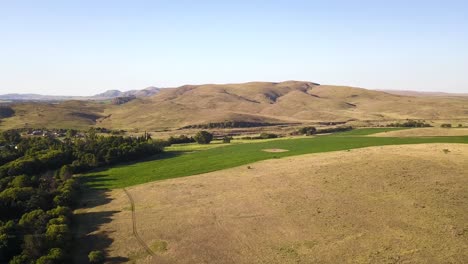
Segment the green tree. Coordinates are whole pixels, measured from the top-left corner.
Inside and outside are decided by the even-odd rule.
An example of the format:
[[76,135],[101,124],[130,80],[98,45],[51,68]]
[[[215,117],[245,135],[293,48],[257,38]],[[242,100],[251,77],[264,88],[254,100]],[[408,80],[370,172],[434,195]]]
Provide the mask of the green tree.
[[63,263],[63,261],[65,257],[65,255],[62,249],[58,248],[53,248],[49,250],[48,254],[39,258],[35,263],[36,264],[56,264]]
[[70,217],[71,215],[71,210],[69,207],[63,206],[57,206],[57,207],[52,209],[46,212],[52,218],[56,218],[61,216]]
[[67,138],[71,138],[70,139],[75,137],[77,133],[77,131],[73,129],[69,129],[68,131],[67,129],[66,136]]
[[23,215],[19,221],[19,225],[26,233],[33,234],[40,234],[45,232],[45,228],[49,218],[47,214],[41,209],[38,209],[24,214]]
[[0,263],[5,263],[15,255],[21,252],[21,243],[19,239],[18,229],[13,220],[11,220],[5,223],[0,220]]
[[21,139],[21,135],[17,132],[13,130],[8,130],[0,133],[0,140],[2,140],[9,143],[13,144],[18,143]]
[[197,143],[202,144],[209,144],[212,140],[214,135],[206,131],[199,131],[194,137]]
[[18,175],[20,176],[15,176],[11,182],[10,181],[10,186],[13,187],[19,188],[26,187],[30,187],[31,185],[31,181],[29,176],[23,175]]
[[70,179],[72,177],[73,173],[72,168],[69,164],[62,166],[59,173],[60,179],[65,180]]
[[104,263],[105,259],[105,257],[102,251],[95,250],[97,251],[91,251],[88,256],[89,262],[95,264],[99,264]]
[[27,256],[23,253],[24,254],[17,255],[12,258],[8,263],[11,264],[21,264],[30,263],[29,260],[28,256]]
[[61,246],[68,245],[71,239],[71,234],[68,226],[64,224],[60,224],[56,225],[52,224],[47,227],[46,234],[46,236],[47,240],[50,245]]

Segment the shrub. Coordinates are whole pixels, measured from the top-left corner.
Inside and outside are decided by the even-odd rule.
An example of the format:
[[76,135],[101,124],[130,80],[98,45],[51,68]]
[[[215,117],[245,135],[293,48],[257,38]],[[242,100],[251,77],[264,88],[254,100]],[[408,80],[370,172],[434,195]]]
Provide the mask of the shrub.
[[278,135],[271,133],[261,133],[259,137],[261,139],[265,139],[278,138]]
[[318,130],[314,127],[303,127],[298,130],[298,134],[307,135],[312,135],[316,133],[317,131]]
[[223,143],[230,143],[232,139],[232,137],[226,136],[224,137],[223,138]]
[[451,128],[452,126],[452,125],[448,123],[441,124],[441,127],[444,128]]
[[429,124],[425,123],[425,121],[407,120],[409,121],[407,121],[403,123],[398,123],[400,122],[395,123],[391,123],[386,126],[389,127],[433,127]]
[[179,137],[174,137],[172,136],[167,140],[169,145],[176,144],[192,143],[195,142],[195,139],[191,137],[188,137],[184,135],[180,135]]
[[102,251],[97,250],[95,251],[91,251],[88,256],[89,262],[92,263],[101,264],[99,263],[104,263],[105,257]]
[[202,144],[209,144],[212,140],[214,135],[206,131],[199,131],[194,137],[197,143]]
[[351,126],[340,126],[338,127],[326,128],[318,130],[316,133],[318,134],[323,133],[327,133],[340,132],[349,131],[353,129]]

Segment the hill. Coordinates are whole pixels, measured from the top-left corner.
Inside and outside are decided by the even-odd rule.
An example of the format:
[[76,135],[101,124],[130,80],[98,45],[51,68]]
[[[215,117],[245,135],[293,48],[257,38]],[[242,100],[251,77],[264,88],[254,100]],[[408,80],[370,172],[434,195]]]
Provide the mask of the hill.
[[141,90],[132,90],[124,92],[117,90],[109,90],[102,93],[91,96],[69,96],[32,94],[23,94],[13,93],[0,95],[0,101],[22,101],[29,102],[27,101],[50,102],[72,100],[105,100],[114,98],[119,97],[128,97],[132,96],[137,97],[145,97],[154,95],[158,93],[161,89],[154,87],[148,87]]
[[[55,126],[61,120],[67,120],[67,124],[79,126],[94,125],[107,128],[156,130],[175,129],[190,126],[229,121],[249,122],[254,124],[269,123],[290,123],[337,122],[375,120],[379,121],[403,119],[468,119],[468,97],[440,97],[422,96],[418,97],[390,94],[385,92],[342,86],[320,85],[312,82],[288,81],[279,83],[267,82],[254,82],[238,84],[223,84],[187,85],[176,88],[142,90],[138,93],[155,93],[151,96],[137,96],[134,100],[118,106],[96,102],[87,102],[79,104],[79,111],[75,108],[78,103],[62,102],[57,104],[25,103],[14,104],[12,107],[16,114],[12,117],[3,119],[2,128],[23,126],[28,123],[44,126]],[[78,111],[93,115],[93,118],[85,118],[71,114]],[[122,94],[112,91],[113,96]],[[42,115],[38,115],[39,108]]]
[[418,91],[400,90],[381,90],[388,93],[399,95],[410,96],[431,96],[444,97],[463,96],[468,96],[468,93],[456,93],[436,92],[424,92]]
[[100,126],[121,127],[126,128],[135,127],[149,129],[177,128],[197,124],[204,124],[212,122],[237,121],[276,123],[331,121],[367,120],[420,119],[451,119],[468,117],[468,97],[441,98],[431,97],[412,97],[396,95],[383,92],[350,87],[323,85],[307,82],[288,81],[279,83],[257,82],[238,84],[214,85],[188,85],[171,89],[164,89],[158,94],[152,97],[133,101],[120,108],[116,108],[106,112],[112,117],[102,120],[98,120]]

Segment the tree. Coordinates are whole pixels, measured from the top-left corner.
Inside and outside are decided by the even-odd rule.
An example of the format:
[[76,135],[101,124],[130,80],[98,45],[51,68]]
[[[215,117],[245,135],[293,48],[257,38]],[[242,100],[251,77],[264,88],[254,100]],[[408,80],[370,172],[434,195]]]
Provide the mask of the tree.
[[49,217],[42,209],[38,209],[24,214],[23,215],[19,221],[19,225],[23,228],[23,230],[30,234],[39,234],[44,232]]
[[66,180],[72,177],[73,174],[72,169],[70,165],[63,165],[60,170],[59,175],[62,180]]
[[14,221],[11,220],[5,223],[0,220],[0,263],[4,263],[15,255],[21,253],[21,243],[17,226],[15,225]]
[[199,131],[194,137],[197,143],[202,144],[209,144],[212,140],[214,135],[206,131]]
[[8,263],[11,264],[20,264],[29,263],[29,261],[28,257],[24,254],[19,254],[21,255],[18,255],[12,258]]
[[25,175],[20,175],[14,177],[10,184],[12,188],[13,187],[21,188],[24,187],[29,187],[31,186],[31,182],[30,177],[29,177]]
[[66,137],[72,139],[70,138],[74,138],[77,134],[77,131],[73,129],[69,129],[68,131],[67,129],[66,136]]
[[13,144],[18,143],[21,139],[21,135],[17,132],[13,130],[8,130],[10,131],[3,131],[0,135],[0,140],[2,140],[9,143]]
[[36,264],[56,264],[63,263],[63,259],[65,258],[65,255],[62,249],[58,248],[53,248],[49,250],[48,254],[39,258],[35,263]]
[[60,224],[56,225],[57,224],[52,224],[47,227],[46,235],[47,241],[48,239],[49,244],[53,245],[60,246],[68,245],[71,239],[71,234],[68,226],[64,224]]
[[91,251],[88,256],[89,262],[97,264],[104,263],[105,258],[104,254],[100,251],[96,250],[97,251]]

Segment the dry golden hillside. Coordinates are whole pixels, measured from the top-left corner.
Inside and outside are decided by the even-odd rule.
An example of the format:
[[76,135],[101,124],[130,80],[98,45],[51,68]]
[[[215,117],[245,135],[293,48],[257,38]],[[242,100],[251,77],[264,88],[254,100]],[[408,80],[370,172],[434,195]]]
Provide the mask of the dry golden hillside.
[[383,92],[349,87],[322,85],[306,82],[299,82],[292,81],[279,83],[257,82],[241,84],[185,86],[179,88],[165,89],[153,98],[137,100],[108,111],[110,117],[100,121],[101,126],[128,128],[134,127],[150,129],[173,128],[179,128],[184,126],[229,120],[257,122],[305,122],[328,121],[367,120],[418,119],[462,119],[468,117],[468,97],[441,98],[437,97],[415,97],[394,95]]
[[[385,92],[340,86],[320,85],[310,82],[288,81],[279,83],[265,82],[254,82],[238,84],[226,84],[188,85],[177,88],[162,89],[160,93],[152,97],[140,98],[119,106],[87,102],[77,103],[66,102],[55,105],[33,104],[21,104],[13,106],[21,115],[16,114],[14,117],[3,119],[2,127],[17,127],[29,123],[45,126],[54,126],[62,124],[81,126],[92,125],[103,127],[123,129],[132,129],[136,128],[151,130],[175,129],[187,126],[214,122],[235,121],[271,123],[305,123],[325,121],[374,120],[417,119],[468,119],[468,97],[428,97],[421,96],[415,97],[390,94]],[[92,113],[98,119],[69,115],[77,111],[74,104],[78,104],[79,112]],[[37,116],[38,110],[43,116]]]
[[109,107],[102,103],[83,101],[67,101],[60,103],[33,102],[23,103],[16,103],[8,106],[15,112],[12,117],[0,119],[0,130],[3,129],[28,127],[33,128],[41,128],[45,127],[54,128],[72,128],[85,129],[95,124],[97,119],[102,118],[104,109],[104,108]]

